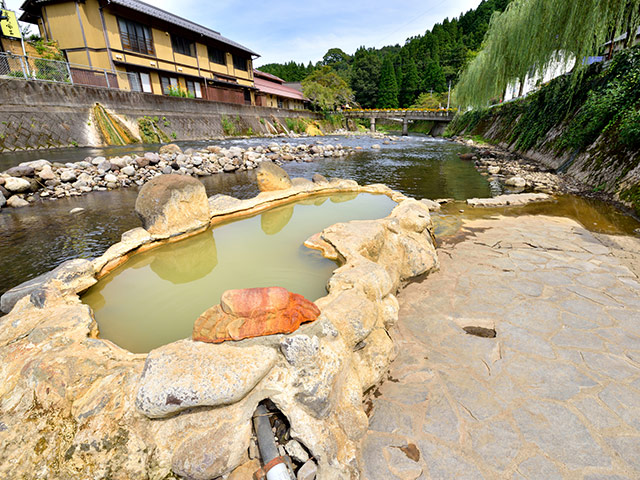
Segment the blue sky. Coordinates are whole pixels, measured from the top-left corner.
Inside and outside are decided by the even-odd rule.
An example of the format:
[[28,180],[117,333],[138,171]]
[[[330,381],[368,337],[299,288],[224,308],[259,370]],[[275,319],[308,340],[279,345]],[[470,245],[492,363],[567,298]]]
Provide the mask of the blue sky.
[[[481,0],[366,0],[328,0],[322,1],[286,0],[253,1],[223,0],[147,0],[156,6],[218,31],[223,35],[261,54],[255,65],[292,60],[305,63],[319,61],[329,48],[338,47],[351,54],[360,46],[375,47],[404,43],[406,38],[422,33],[447,17],[452,18],[477,6]],[[23,0],[6,0],[8,8],[18,10]]]

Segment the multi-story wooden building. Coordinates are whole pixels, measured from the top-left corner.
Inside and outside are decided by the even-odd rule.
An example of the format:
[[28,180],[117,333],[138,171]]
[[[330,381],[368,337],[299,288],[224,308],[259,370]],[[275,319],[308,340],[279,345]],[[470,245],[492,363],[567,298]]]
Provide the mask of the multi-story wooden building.
[[[26,0],[21,7],[24,12],[20,20],[38,25],[42,38],[56,41],[70,64],[133,74],[125,76],[129,85],[118,85],[132,90],[156,94],[179,95],[233,103],[255,104],[255,91],[252,63],[256,53],[212,30],[138,0]],[[72,67],[74,76],[81,74],[82,67]],[[121,76],[114,75],[111,81],[123,81]],[[99,81],[110,81],[108,77]]]
[[284,80],[274,75],[258,70],[253,70],[255,85],[258,91],[257,94],[256,104],[262,106],[274,108],[281,108],[299,110],[304,109],[310,101],[301,92],[284,84]]

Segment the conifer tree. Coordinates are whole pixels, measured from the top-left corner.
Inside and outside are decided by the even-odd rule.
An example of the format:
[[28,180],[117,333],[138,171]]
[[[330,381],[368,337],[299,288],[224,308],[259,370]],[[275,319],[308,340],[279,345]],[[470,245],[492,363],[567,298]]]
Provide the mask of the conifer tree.
[[400,96],[400,103],[403,107],[407,107],[413,104],[420,92],[420,81],[417,68],[413,58],[409,57],[407,61],[403,63],[402,82]]
[[382,65],[378,95],[378,102],[377,106],[380,108],[398,108],[398,86],[397,86],[395,73],[391,56],[387,55]]
[[431,59],[428,59],[422,73],[422,92],[433,92],[437,93],[444,92],[447,88],[446,78],[443,70],[437,62]]
[[381,71],[381,62],[379,56],[372,50],[361,47],[356,52],[354,56],[350,84],[355,96],[355,101],[365,108],[371,108],[376,106],[378,97],[378,89]]

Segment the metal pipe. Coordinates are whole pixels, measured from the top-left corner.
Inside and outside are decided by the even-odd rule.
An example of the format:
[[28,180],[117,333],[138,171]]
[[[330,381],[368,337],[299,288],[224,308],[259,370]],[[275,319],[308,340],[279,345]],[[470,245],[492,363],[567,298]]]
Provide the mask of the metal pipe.
[[[255,411],[253,419],[255,432],[257,437],[259,450],[262,460],[265,465],[271,462],[280,456],[271,428],[271,425],[268,417],[269,413],[264,405],[260,404]],[[289,471],[285,463],[279,463],[274,466],[267,472],[266,476],[267,480],[294,480]]]

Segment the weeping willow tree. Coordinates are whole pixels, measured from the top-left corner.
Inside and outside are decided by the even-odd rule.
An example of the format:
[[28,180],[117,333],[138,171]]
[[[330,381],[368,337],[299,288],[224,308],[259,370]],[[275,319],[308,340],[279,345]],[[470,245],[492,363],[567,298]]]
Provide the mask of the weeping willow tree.
[[574,70],[578,73],[588,65],[582,59],[600,53],[605,43],[627,32],[627,41],[632,42],[640,22],[640,0],[513,0],[504,12],[493,16],[481,51],[463,72],[455,91],[455,99],[460,106],[484,107],[492,100],[500,99],[508,86],[517,82],[523,85],[526,77],[542,77],[547,69],[557,62],[571,58],[576,60]]

